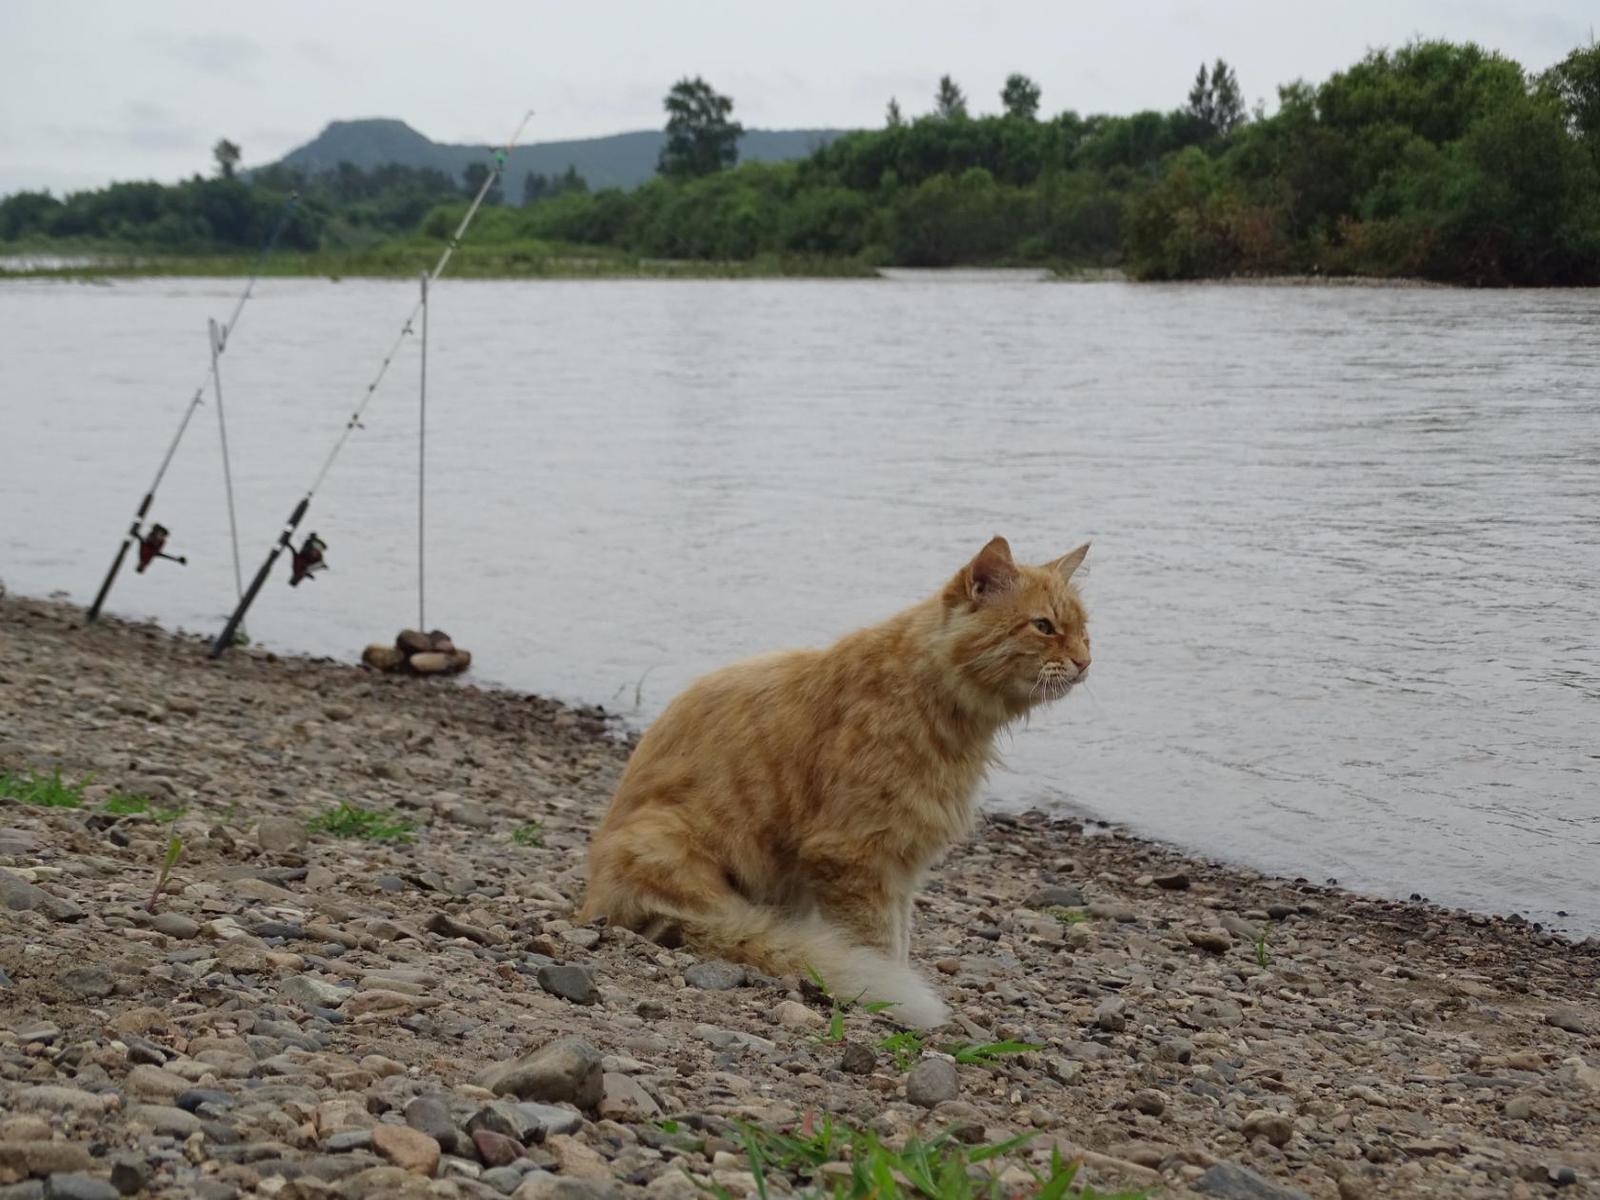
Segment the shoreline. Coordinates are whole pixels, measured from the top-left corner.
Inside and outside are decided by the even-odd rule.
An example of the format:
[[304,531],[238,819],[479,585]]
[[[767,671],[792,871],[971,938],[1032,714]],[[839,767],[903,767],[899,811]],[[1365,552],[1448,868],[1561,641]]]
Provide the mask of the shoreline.
[[[701,1195],[688,1176],[750,1195],[752,1176],[726,1121],[786,1130],[821,1109],[892,1144],[952,1127],[979,1141],[1035,1135],[995,1164],[1019,1187],[1055,1146],[1086,1164],[1079,1181],[1182,1197],[1250,1170],[1269,1191],[1205,1190],[1202,1195],[1341,1197],[1600,1195],[1600,1104],[1600,938],[1575,942],[1522,921],[1359,895],[1196,859],[1170,847],[1040,813],[985,814],[977,834],[936,869],[919,904],[914,960],[952,1004],[957,1023],[919,1050],[921,1063],[948,1063],[947,1044],[1015,1041],[1039,1048],[954,1065],[930,1097],[887,1016],[846,1010],[832,1039],[831,1003],[797,980],[763,980],[569,919],[581,892],[582,850],[630,747],[607,714],[518,693],[383,676],[353,665],[247,649],[211,663],[201,639],[113,619],[85,628],[78,607],[0,595],[0,770],[93,775],[80,808],[0,805],[0,974],[0,1112],[45,1115],[0,1118],[0,1186],[56,1163],[103,1176],[118,1154],[142,1158],[152,1195],[297,1195],[276,1181],[311,1175],[328,1195]],[[521,1154],[498,1166],[466,1133],[491,1100],[484,1070],[567,1034],[594,1046],[600,1090],[519,1139]],[[340,837],[338,823],[304,829],[343,802],[411,822],[410,841]],[[423,1108],[438,1120],[417,1145],[432,1178],[400,1166],[399,1127]],[[169,830],[183,840],[159,919],[144,912]],[[669,1117],[703,1132],[698,1148],[667,1144],[659,1124]],[[106,812],[114,794],[149,796],[147,812]]]
[[[1129,283],[1152,287],[1250,286],[1521,291],[1572,290],[1555,288],[1477,288],[1413,277],[1303,274],[1237,275],[1175,280],[1135,280],[1117,267],[997,264],[926,268],[875,266],[849,260],[805,259],[710,260],[637,258],[610,254],[580,255],[530,253],[481,247],[476,255],[464,252],[454,260],[450,278],[457,280],[517,281],[680,280],[958,280],[963,276],[1036,274],[1040,283]],[[143,255],[138,252],[87,252],[78,255],[20,251],[7,256],[0,246],[0,280],[57,280],[95,283],[123,279],[164,278],[247,278],[255,262],[251,255]],[[262,266],[262,278],[414,280],[417,270],[430,264],[434,249],[396,248],[390,251],[342,258],[317,254],[281,255]],[[7,267],[6,258],[58,260],[58,265]]]

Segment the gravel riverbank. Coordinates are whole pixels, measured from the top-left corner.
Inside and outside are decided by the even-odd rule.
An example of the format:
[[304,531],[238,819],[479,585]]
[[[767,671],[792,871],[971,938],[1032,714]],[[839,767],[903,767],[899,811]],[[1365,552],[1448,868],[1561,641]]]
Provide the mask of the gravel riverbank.
[[[1035,1135],[992,1163],[1008,1194],[1027,1195],[1054,1148],[1085,1162],[1078,1181],[1173,1197],[1600,1196],[1600,942],[1576,944],[1518,922],[1366,898],[1188,859],[1168,849],[1039,815],[993,817],[938,870],[919,905],[914,957],[943,990],[960,1022],[917,1048],[884,1016],[836,1007],[807,982],[765,979],[573,920],[587,837],[628,753],[605,714],[525,696],[250,651],[213,664],[198,641],[119,621],[86,628],[70,605],[0,598],[0,772],[90,778],[77,808],[0,801],[0,1196],[230,1196],[701,1197],[700,1184],[755,1194],[735,1123],[811,1130],[824,1112],[893,1146],[946,1129],[965,1143]],[[147,907],[172,835],[182,847],[154,914]],[[1014,1053],[948,1055],[951,1048],[1010,1041],[1039,1047]],[[805,1185],[773,1168],[764,1180],[775,1193]]]

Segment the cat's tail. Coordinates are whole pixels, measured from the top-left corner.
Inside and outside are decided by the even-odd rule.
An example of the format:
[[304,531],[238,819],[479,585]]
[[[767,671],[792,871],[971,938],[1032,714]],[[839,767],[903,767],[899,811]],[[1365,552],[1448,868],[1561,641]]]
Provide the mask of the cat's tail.
[[843,931],[816,915],[795,915],[741,901],[723,906],[713,914],[702,913],[679,920],[686,940],[699,950],[754,965],[772,974],[816,974],[837,1000],[889,1004],[888,1014],[910,1027],[933,1028],[948,1020],[948,1010],[931,987],[917,972],[876,950],[855,943]]

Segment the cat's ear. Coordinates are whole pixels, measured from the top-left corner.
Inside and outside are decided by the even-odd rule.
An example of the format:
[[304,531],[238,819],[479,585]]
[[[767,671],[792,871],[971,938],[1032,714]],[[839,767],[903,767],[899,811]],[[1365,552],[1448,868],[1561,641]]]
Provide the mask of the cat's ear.
[[1069,581],[1084,561],[1090,547],[1090,543],[1086,542],[1068,553],[1049,563],[1045,564],[1046,569],[1058,571],[1063,579]]
[[1008,590],[1018,577],[1018,570],[1012,557],[1009,545],[1005,538],[998,535],[991,539],[963,571],[968,598],[974,601],[983,602]]

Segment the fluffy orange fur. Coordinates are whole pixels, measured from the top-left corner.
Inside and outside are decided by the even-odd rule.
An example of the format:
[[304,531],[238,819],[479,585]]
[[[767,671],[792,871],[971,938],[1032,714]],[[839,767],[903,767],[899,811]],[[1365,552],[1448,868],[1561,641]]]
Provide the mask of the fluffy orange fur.
[[913,897],[936,857],[972,829],[977,788],[993,758],[997,733],[1038,704],[1065,696],[1089,669],[1090,653],[1084,608],[1070,577],[1088,552],[1087,544],[1041,567],[1015,563],[1005,539],[995,537],[932,598],[821,650],[788,651],[750,659],[704,677],[679,695],[640,740],[591,845],[583,919],[605,918],[650,937],[748,963],[775,974],[815,970],[838,996],[891,1003],[893,1015],[907,1024],[932,1027],[946,1020],[946,1006],[908,963]]

